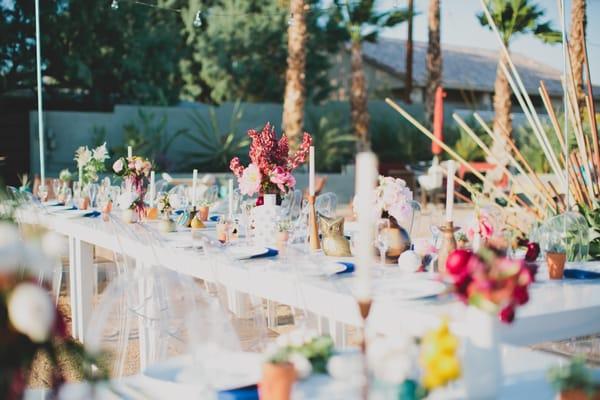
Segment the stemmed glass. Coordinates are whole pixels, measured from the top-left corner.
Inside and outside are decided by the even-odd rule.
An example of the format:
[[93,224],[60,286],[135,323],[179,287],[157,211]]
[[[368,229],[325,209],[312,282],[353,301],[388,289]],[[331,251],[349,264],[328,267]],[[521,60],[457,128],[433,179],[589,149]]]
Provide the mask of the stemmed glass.
[[39,198],[42,203],[46,202],[48,197],[49,192],[48,191],[49,189],[47,185],[40,185],[38,188],[38,194]]
[[90,199],[90,205],[92,209],[95,208],[96,204],[96,200],[99,190],[99,185],[95,183],[93,183],[88,186],[88,190]]
[[71,188],[67,187],[65,187],[64,190],[64,200],[65,206],[69,207],[73,207],[73,197]]
[[61,188],[61,181],[58,179],[53,179],[52,182],[52,189],[54,196],[55,199],[58,199],[60,190]]
[[377,221],[376,226],[376,237],[375,242],[380,254],[380,262],[381,266],[384,266],[386,261],[386,253],[390,245],[389,240],[390,220],[383,218]]

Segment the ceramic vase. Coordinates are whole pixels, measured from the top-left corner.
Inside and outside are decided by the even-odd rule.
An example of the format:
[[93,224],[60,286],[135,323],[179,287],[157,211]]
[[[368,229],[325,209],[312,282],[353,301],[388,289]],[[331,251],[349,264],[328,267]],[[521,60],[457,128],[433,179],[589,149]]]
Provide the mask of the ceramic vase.
[[[390,264],[396,264],[399,256],[406,250],[410,249],[411,243],[411,239],[408,231],[398,224],[394,218],[389,218],[390,222],[390,227],[387,232],[389,247],[386,253],[386,262]],[[378,256],[380,251],[376,250]]]
[[470,305],[467,309],[466,318],[468,332],[465,342],[465,350],[463,364],[465,392],[465,397],[471,399],[496,399],[503,382],[503,378],[499,338],[499,321],[496,315],[484,312]]
[[253,220],[255,221],[254,232],[254,239],[257,244],[265,246],[274,245],[277,231],[277,213],[278,215],[277,196],[274,194],[265,194],[263,200],[263,204],[254,208],[253,211]]
[[296,379],[296,372],[292,363],[268,363],[263,366],[263,373],[261,381],[259,385],[260,400],[289,400],[291,397],[291,393],[293,385]]

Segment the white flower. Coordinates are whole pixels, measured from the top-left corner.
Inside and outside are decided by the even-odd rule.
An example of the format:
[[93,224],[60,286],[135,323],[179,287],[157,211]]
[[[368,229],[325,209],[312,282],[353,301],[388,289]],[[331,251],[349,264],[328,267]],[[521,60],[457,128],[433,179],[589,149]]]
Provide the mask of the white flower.
[[109,158],[108,151],[106,147],[106,143],[105,141],[102,145],[93,150],[93,158],[98,161],[102,162],[107,159]]
[[91,159],[92,158],[92,154],[90,150],[86,147],[82,146],[76,150],[75,157],[75,161],[77,161],[77,163],[78,167],[82,167],[86,165]]
[[262,177],[259,169],[256,165],[251,163],[244,170],[241,177],[238,180],[239,185],[241,193],[245,195],[251,196],[258,192],[260,188]]
[[5,222],[0,222],[0,248],[7,246],[13,246],[19,242],[19,232],[17,228],[13,225]]
[[123,161],[120,157],[113,165],[113,169],[115,173],[119,173],[123,170],[124,164],[123,166]]
[[289,358],[289,362],[293,364],[297,374],[300,379],[305,379],[310,375],[312,371],[312,367],[309,360],[301,354],[297,353],[292,353]]
[[48,293],[40,287],[31,283],[21,283],[13,291],[8,300],[8,313],[9,319],[14,328],[28,337],[33,341],[37,343],[41,343],[47,340],[56,317],[56,311],[54,306]]
[[417,373],[417,362],[418,352],[414,343],[408,338],[394,337],[396,338],[379,338],[370,343],[368,349],[368,361],[373,371],[376,378],[382,381],[390,383],[398,384],[409,378],[413,378]]
[[126,191],[119,195],[117,199],[117,203],[118,207],[122,210],[126,210],[130,208],[134,200],[134,194],[130,192]]

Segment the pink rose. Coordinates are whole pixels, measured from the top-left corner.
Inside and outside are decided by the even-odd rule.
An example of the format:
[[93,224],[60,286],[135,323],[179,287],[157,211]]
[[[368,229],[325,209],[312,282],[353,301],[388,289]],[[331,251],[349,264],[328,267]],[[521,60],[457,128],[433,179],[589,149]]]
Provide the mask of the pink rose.
[[287,190],[293,188],[296,183],[295,179],[291,173],[282,167],[279,166],[272,170],[270,177],[270,181],[278,186],[279,189],[283,192],[287,192]]
[[116,173],[120,173],[123,169],[123,160],[119,158],[113,165],[113,169],[115,172]]
[[238,179],[239,186],[240,188],[240,192],[245,195],[251,196],[258,192],[260,188],[262,177],[258,168],[256,165],[251,163],[248,167],[243,170],[242,175]]
[[139,158],[138,157],[135,161],[135,169],[138,171],[142,171],[144,165],[143,161]]

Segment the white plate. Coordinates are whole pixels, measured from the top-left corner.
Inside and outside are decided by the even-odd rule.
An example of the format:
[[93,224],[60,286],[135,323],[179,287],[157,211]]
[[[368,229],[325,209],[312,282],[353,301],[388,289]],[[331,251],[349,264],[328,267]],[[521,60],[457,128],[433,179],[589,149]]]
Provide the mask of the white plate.
[[248,259],[252,257],[264,255],[268,253],[269,249],[265,247],[253,246],[234,246],[230,248],[229,247],[228,251],[233,257],[239,260]]
[[423,279],[396,279],[377,283],[375,290],[375,297],[384,297],[405,300],[414,300],[441,294],[446,290],[447,286],[443,283],[438,281]]
[[[210,356],[210,365],[206,366],[206,369],[210,369],[210,383],[217,391],[230,390],[257,384],[261,378],[261,367],[264,360],[262,355],[258,353],[240,352],[223,352],[215,356]],[[179,357],[149,367],[144,371],[144,375],[157,380],[193,386],[201,385],[203,382],[201,378],[206,375],[200,368],[193,365],[191,357]]]

